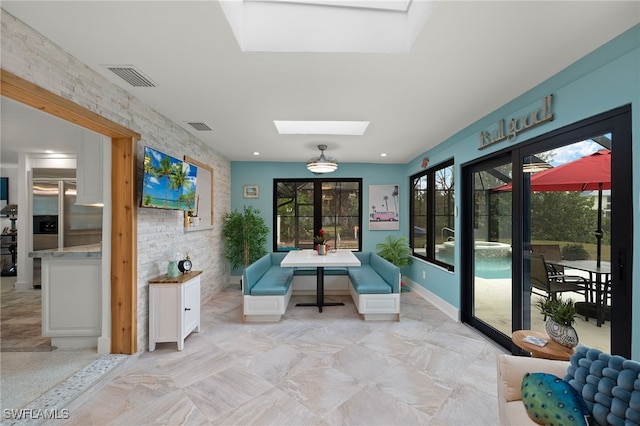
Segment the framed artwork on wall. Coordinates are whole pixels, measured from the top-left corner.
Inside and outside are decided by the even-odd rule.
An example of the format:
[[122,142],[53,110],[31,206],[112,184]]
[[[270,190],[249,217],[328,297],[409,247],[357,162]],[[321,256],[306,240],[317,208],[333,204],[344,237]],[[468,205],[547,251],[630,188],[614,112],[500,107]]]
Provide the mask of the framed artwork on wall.
[[369,230],[399,230],[399,185],[369,185]]
[[214,171],[212,167],[193,158],[185,155],[183,160],[198,167],[198,172],[197,178],[198,184],[196,190],[196,199],[194,208],[184,212],[184,226],[190,230],[204,230],[209,229],[213,226],[214,220]]
[[243,188],[243,197],[246,198],[259,198],[259,185],[244,185]]

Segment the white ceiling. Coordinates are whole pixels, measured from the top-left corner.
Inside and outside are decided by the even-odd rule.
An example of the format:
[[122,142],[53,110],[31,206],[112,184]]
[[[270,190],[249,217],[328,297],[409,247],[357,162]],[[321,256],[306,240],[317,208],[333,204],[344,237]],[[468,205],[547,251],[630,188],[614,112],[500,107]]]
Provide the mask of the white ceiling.
[[[634,1],[494,1],[439,1],[408,53],[382,53],[242,52],[218,1],[84,1],[2,1],[1,7],[62,47],[75,57],[165,115],[233,161],[305,161],[320,154],[316,147],[320,142],[329,145],[326,154],[344,162],[405,163],[563,69],[640,21],[640,2]],[[279,135],[272,120],[363,120],[371,122],[364,136]],[[19,133],[35,130],[13,123],[13,106],[2,100],[2,162],[8,159],[26,137]],[[154,88],[133,88],[105,68],[105,65],[133,65],[159,85]],[[204,122],[214,130],[210,132],[195,131],[187,122]]]

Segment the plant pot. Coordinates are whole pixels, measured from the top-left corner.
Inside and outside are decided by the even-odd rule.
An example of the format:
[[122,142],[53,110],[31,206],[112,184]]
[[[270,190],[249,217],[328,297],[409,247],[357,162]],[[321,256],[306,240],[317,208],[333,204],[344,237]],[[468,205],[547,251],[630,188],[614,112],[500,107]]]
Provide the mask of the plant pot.
[[317,251],[319,255],[327,255],[328,251],[328,246],[323,244],[318,244],[317,247]]
[[550,338],[555,342],[561,345],[569,348],[573,348],[577,346],[579,341],[576,330],[572,327],[559,324],[548,317],[545,325],[546,331]]

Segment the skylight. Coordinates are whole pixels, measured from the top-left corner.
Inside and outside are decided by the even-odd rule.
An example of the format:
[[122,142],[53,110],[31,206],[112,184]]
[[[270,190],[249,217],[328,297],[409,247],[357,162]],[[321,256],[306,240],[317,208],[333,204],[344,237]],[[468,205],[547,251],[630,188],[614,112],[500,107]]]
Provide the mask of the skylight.
[[221,0],[220,3],[242,51],[259,52],[346,52],[397,53],[408,52],[431,13],[435,0],[281,0]]
[[355,135],[360,136],[364,134],[369,124],[369,121],[296,121],[274,120],[275,126],[280,134],[299,134],[322,135]]

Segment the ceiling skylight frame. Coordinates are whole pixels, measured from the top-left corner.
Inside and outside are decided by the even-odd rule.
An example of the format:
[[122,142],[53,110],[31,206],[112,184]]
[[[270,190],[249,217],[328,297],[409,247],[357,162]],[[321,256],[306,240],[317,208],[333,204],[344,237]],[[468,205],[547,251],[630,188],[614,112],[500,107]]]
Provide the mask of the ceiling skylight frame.
[[370,0],[330,0],[326,2],[315,0],[300,1],[286,0],[267,0],[263,1],[249,0],[221,0],[220,3],[242,51],[251,52],[347,52],[370,53],[404,53],[409,52],[415,40],[427,21],[437,0],[402,0],[402,7],[396,8],[382,7],[385,2]]
[[371,122],[367,121],[315,121],[293,120],[274,120],[274,124],[280,135],[330,135],[353,136],[363,136]]

